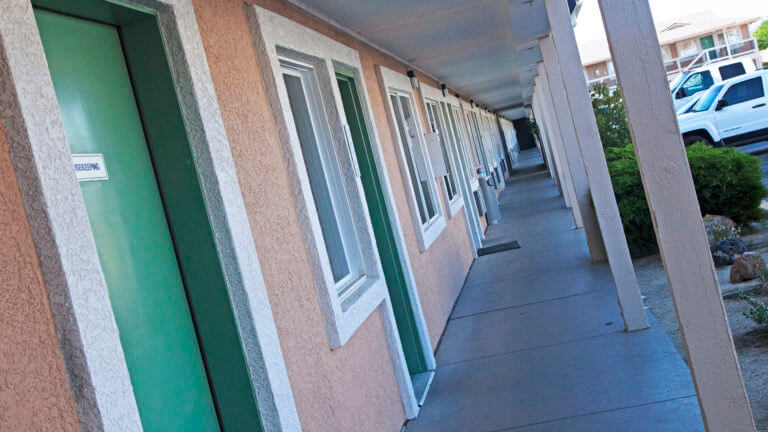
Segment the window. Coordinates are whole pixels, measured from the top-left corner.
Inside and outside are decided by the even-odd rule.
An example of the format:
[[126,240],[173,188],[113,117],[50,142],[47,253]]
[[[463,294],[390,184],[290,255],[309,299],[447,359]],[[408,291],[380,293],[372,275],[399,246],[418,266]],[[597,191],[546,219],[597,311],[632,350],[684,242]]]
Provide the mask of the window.
[[422,224],[426,224],[438,215],[438,211],[435,198],[431,192],[430,184],[432,181],[429,177],[428,170],[426,166],[426,151],[419,145],[415,145],[419,131],[412,114],[412,107],[409,96],[392,92],[390,96],[398,131],[407,162],[410,178],[417,203]]
[[691,110],[693,112],[700,112],[709,110],[713,103],[716,98],[722,89],[724,85],[720,84],[710,88],[707,92],[703,94],[699,100],[693,107]]
[[293,118],[313,197],[332,274],[339,296],[343,297],[360,281],[364,273],[361,253],[350,210],[350,206],[345,192],[322,105],[313,68],[283,60],[281,66]]
[[476,154],[476,159],[482,162],[482,166],[485,171],[485,175],[491,175],[491,167],[484,149],[481,131],[478,122],[476,113],[472,112],[467,112],[466,115],[470,130],[474,143],[473,148]]
[[740,27],[732,27],[727,29],[727,38],[729,43],[731,44],[739,42],[743,40],[744,38],[742,31]]
[[695,56],[699,51],[698,41],[694,39],[682,41],[676,43],[678,54],[680,58]]
[[610,76],[614,76],[615,74],[615,70],[613,61],[608,61],[607,64],[607,75]]
[[746,74],[746,71],[744,67],[743,63],[739,62],[719,67],[719,69],[722,80],[726,80],[734,77]]
[[668,61],[672,60],[671,46],[669,45],[662,45],[661,48],[662,58],[664,62],[668,62]]
[[707,89],[714,85],[714,81],[710,71],[704,71],[702,72],[694,73],[686,80],[678,94],[678,98],[686,97]]
[[764,96],[763,79],[762,77],[756,77],[733,85],[726,91],[721,100],[726,100],[730,106],[756,99]]
[[452,138],[436,102],[428,101],[426,105],[430,128],[434,132],[438,134],[443,157],[446,165],[447,175],[443,177],[443,182],[449,203],[460,196],[457,186],[455,173],[449,149],[450,145],[449,140],[453,139]]
[[453,106],[443,106],[446,115],[444,116],[449,120],[450,127],[456,140],[456,147],[464,166],[465,166],[467,178],[468,178],[472,184],[472,180],[476,180],[476,174],[475,170],[479,163],[471,158],[466,151],[467,147],[466,141],[466,137],[462,126],[457,122],[461,119],[458,108]]

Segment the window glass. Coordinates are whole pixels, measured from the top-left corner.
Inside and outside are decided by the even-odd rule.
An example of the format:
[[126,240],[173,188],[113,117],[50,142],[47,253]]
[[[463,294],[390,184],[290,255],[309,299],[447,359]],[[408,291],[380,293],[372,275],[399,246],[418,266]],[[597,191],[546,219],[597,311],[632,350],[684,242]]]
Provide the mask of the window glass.
[[668,61],[672,60],[671,47],[670,45],[662,45],[661,48],[662,58],[664,62],[668,62]]
[[763,81],[762,77],[757,77],[733,85],[726,91],[722,99],[727,101],[729,106],[738,104],[759,98],[764,97]]
[[720,72],[722,80],[726,80],[734,77],[746,74],[744,66],[740,61],[739,63],[735,63],[719,67]]
[[283,76],[302,154],[328,257],[332,275],[340,294],[354,282],[363,273],[362,258],[345,191],[342,185],[340,172],[328,131],[314,77],[311,70],[304,70],[283,65]]
[[699,51],[699,47],[697,43],[698,41],[694,39],[682,41],[676,43],[677,48],[679,57],[688,57],[696,55]]
[[437,215],[436,200],[430,188],[430,181],[426,167],[426,158],[418,142],[418,127],[413,116],[409,97],[395,93],[390,93],[390,99],[394,113],[395,120],[406,160],[408,171],[411,178],[411,183],[417,203],[421,222],[425,224],[431,220]]
[[710,71],[703,71],[690,75],[682,87],[682,97],[690,96],[696,93],[710,88],[714,83],[714,81]]
[[443,119],[436,103],[427,102],[427,110],[432,132],[438,133],[440,143],[443,156],[447,171],[447,175],[443,177],[443,181],[449,201],[452,201],[458,194],[450,157],[449,147],[450,133],[445,126]]
[[696,112],[706,111],[710,109],[714,101],[722,89],[724,85],[720,84],[712,87],[705,93],[704,93],[699,100],[694,106],[691,111]]
[[744,38],[740,27],[732,27],[727,29],[727,34],[728,42],[731,44],[742,41]]

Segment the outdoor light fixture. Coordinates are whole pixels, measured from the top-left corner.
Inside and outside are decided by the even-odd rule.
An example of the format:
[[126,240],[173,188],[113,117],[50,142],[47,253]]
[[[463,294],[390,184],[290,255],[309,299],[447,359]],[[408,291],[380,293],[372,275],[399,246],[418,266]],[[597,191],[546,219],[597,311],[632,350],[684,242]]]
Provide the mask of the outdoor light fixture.
[[415,75],[414,71],[413,70],[409,70],[408,72],[407,70],[407,76],[409,77],[411,85],[413,89],[419,88],[419,82]]
[[441,84],[440,86],[442,93],[443,97],[446,97],[447,95],[447,88],[446,84]]

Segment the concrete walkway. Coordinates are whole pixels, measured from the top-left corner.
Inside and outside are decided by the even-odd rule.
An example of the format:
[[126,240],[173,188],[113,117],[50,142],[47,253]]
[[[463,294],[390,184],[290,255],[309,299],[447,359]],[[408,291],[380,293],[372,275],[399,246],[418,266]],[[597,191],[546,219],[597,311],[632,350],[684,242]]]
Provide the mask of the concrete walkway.
[[488,227],[486,245],[517,240],[523,248],[479,257],[473,264],[437,352],[438,370],[419,417],[407,423],[406,431],[515,431],[519,432],[578,431],[666,432],[704,431],[689,371],[661,328],[652,317],[650,330],[629,334],[624,332],[610,272],[607,264],[591,264],[583,230],[577,230],[552,178],[544,170],[539,152],[535,150],[521,153],[521,166],[501,197],[504,222]]

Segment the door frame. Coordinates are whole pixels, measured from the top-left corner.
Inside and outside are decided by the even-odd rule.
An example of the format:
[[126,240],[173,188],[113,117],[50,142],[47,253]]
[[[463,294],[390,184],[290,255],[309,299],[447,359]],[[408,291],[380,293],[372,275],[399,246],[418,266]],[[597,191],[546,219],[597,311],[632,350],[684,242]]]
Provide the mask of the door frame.
[[[0,81],[8,84],[0,86],[0,100],[5,108],[0,114],[6,133],[11,156],[49,297],[62,352],[81,424],[89,430],[141,431],[141,424],[107,290],[80,189],[71,160],[71,156],[30,0],[8,0],[0,4]],[[235,169],[192,5],[191,0],[104,0],[124,7],[141,9],[157,16],[194,160],[233,310],[263,426],[266,430],[287,431],[300,430],[300,425],[250,227],[236,176]]]
[[[369,146],[372,153],[375,173],[382,190],[383,201],[379,203],[385,211],[386,222],[392,232],[393,245],[398,258],[397,262],[403,275],[406,290],[402,294],[408,298],[408,306],[413,317],[415,334],[419,342],[419,351],[420,361],[424,363],[424,372],[434,371],[436,367],[434,357],[429,340],[426,325],[417,295],[410,261],[407,256],[403,257],[405,249],[401,229],[397,220],[393,218],[393,213],[396,217],[396,212],[392,205],[391,188],[386,175],[386,167],[382,158],[380,146],[377,146],[378,140],[374,141],[368,132],[366,117],[361,95],[361,85],[358,78],[359,74],[354,69],[336,64],[335,69],[337,80],[340,75],[351,81],[359,103],[365,129],[364,133],[368,136]],[[414,296],[411,292],[416,293],[416,299],[414,302]],[[346,128],[349,132],[349,124]],[[366,195],[366,201],[370,198]]]

